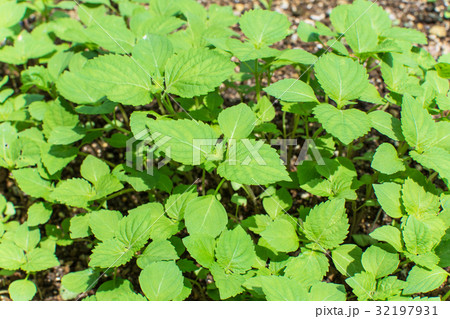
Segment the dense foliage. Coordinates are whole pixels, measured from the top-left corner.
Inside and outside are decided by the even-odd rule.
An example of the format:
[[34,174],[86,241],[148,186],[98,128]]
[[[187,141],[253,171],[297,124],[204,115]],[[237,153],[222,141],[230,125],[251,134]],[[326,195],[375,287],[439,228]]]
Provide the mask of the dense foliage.
[[[296,31],[301,42],[320,42],[323,48],[314,54],[301,49],[281,49],[273,45],[294,33],[286,16],[269,10],[256,9],[235,17],[231,8],[212,5],[207,9],[193,0],[86,0],[81,4],[71,1],[0,1],[0,60],[4,77],[0,78],[0,163],[20,190],[23,206],[16,207],[0,195],[0,275],[18,277],[8,287],[12,300],[38,299],[35,274],[65,263],[57,258],[58,245],[67,251],[80,242],[92,250],[84,270],[67,273],[61,280],[62,299],[107,300],[183,300],[188,298],[221,300],[385,300],[440,299],[446,290],[434,291],[447,281],[449,265],[450,182],[450,146],[449,99],[450,54],[435,60],[423,47],[428,39],[419,31],[394,26],[382,7],[365,0],[335,7],[330,16],[332,25],[300,23]],[[280,160],[280,146],[286,141],[311,141],[310,148],[287,147],[287,165]],[[116,197],[128,195],[144,199],[136,207],[122,212]],[[292,78],[278,80],[282,70],[293,70]],[[93,147],[94,143],[106,145],[100,157]],[[165,165],[153,166],[152,161],[166,156]],[[242,103],[235,102],[225,94],[239,96]],[[370,229],[359,228],[364,219]]]

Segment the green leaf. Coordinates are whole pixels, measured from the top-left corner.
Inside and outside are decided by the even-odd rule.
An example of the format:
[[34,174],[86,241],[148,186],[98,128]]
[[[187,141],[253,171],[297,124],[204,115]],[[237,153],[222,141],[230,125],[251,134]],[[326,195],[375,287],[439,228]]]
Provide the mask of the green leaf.
[[442,283],[447,279],[448,273],[444,270],[442,268],[436,267],[430,270],[418,266],[414,266],[409,273],[406,281],[408,286],[403,290],[403,294],[410,295],[416,293],[425,293],[431,291],[440,287]]
[[211,50],[200,48],[184,51],[170,58],[165,66],[165,76],[166,92],[178,95],[185,98],[188,98],[205,94],[212,91],[233,74],[235,65],[225,56]]
[[207,268],[210,268],[214,261],[215,240],[212,236],[204,234],[194,234],[196,235],[191,235],[187,237],[183,238],[183,243],[190,254],[198,263]]
[[429,229],[426,224],[422,222],[413,216],[409,216],[403,229],[403,238],[406,246],[406,250],[412,254],[421,254],[429,252],[433,247],[435,243],[432,240],[432,235]]
[[143,222],[148,225],[148,229],[151,239],[155,240],[160,239],[166,239],[177,233],[179,231],[178,224],[174,221],[166,217],[162,205],[158,203],[147,203],[129,211],[129,215],[138,211],[140,215],[145,221]]
[[11,270],[16,270],[20,268],[26,261],[26,259],[23,250],[14,244],[12,243],[5,242],[0,244],[0,268]]
[[41,158],[42,162],[50,175],[56,174],[57,172],[61,170],[65,167],[74,159],[75,159],[78,153],[78,149],[75,147],[71,147],[64,145],[52,145],[47,143],[41,146]]
[[163,217],[164,211],[162,205],[158,203],[149,203],[146,210],[131,210],[128,215],[120,220],[118,229],[116,235],[117,239],[122,242],[128,247],[134,251],[137,251],[143,247],[150,237],[151,229],[155,223],[152,217],[157,214]]
[[379,247],[375,246],[371,246],[363,253],[361,261],[364,268],[367,272],[373,274],[376,279],[384,277],[390,274],[396,270],[398,266],[399,262],[399,256],[395,253],[391,253]]
[[28,223],[25,223],[16,228],[13,239],[14,239],[14,243],[19,247],[25,251],[28,252],[32,251],[38,244],[40,240],[40,230],[37,228],[30,230],[27,224]]
[[418,162],[425,167],[432,169],[439,173],[441,178],[450,181],[450,172],[447,168],[450,164],[450,153],[442,148],[438,147],[433,147],[426,150],[420,154],[415,151],[411,151],[409,154],[414,160]]
[[272,62],[272,65],[277,66],[281,66],[293,64],[300,64],[309,65],[313,64],[318,60],[317,56],[306,51],[298,48],[292,49],[285,49],[277,56],[276,61]]
[[392,116],[391,114],[384,111],[377,110],[368,114],[373,127],[378,131],[383,134],[394,140],[399,141],[405,140],[402,133],[400,120]]
[[101,176],[98,182],[94,184],[95,186],[96,198],[101,198],[105,197],[110,194],[118,191],[122,189],[124,187],[121,183],[118,178],[112,175],[108,174],[109,175],[105,175]]
[[308,250],[304,250],[300,255],[296,257],[290,258],[284,271],[286,276],[293,279],[297,281],[306,287],[310,287],[314,282],[321,281],[326,274],[328,270],[329,266],[327,257],[322,253],[314,251]]
[[25,64],[29,59],[33,59],[42,57],[47,55],[51,53],[55,50],[55,46],[48,36],[42,33],[36,28],[35,31],[29,34],[27,31],[22,31],[17,37],[14,42],[14,46],[4,46],[0,51],[0,61],[5,63],[17,65]]
[[30,252],[26,254],[27,262],[21,268],[28,272],[35,272],[40,271],[59,266],[59,262],[53,251],[43,248],[35,248]]
[[132,257],[135,251],[130,247],[126,246],[126,244],[118,240],[114,239],[109,239],[105,241],[100,243],[93,249],[90,257],[89,266],[92,267],[98,267],[102,268],[117,267],[127,263]]
[[326,54],[318,60],[314,68],[318,80],[325,93],[337,103],[338,109],[347,104],[351,101],[359,98],[367,88],[369,84],[368,79],[368,75],[364,66],[355,61],[350,58],[338,56],[334,54]]
[[411,95],[405,94],[403,98],[401,113],[401,121],[403,134],[407,143],[411,146],[421,151],[427,148],[433,141],[436,137],[436,129],[434,121],[428,111],[421,106]]
[[243,273],[251,268],[256,258],[254,244],[250,236],[245,232],[241,226],[237,226],[236,229],[224,231],[217,241],[216,254],[217,262],[226,272]]
[[[97,96],[105,96],[112,101],[128,105],[143,105],[151,103],[151,93],[152,87],[150,75],[143,70],[135,60],[128,56],[116,55],[110,54],[91,59],[87,62],[81,70],[74,71],[76,75],[80,80],[81,86],[89,86],[95,88],[94,97],[90,100],[95,100]],[[64,96],[69,100],[75,94]],[[87,96],[91,95],[90,91],[86,93]],[[65,93],[64,89],[61,93]]]
[[119,228],[119,223],[123,216],[120,212],[116,211],[103,210],[95,211],[90,213],[89,222],[89,226],[96,238],[102,241],[105,241],[114,237]]
[[[8,290],[10,296],[13,301],[28,301],[32,300],[35,295],[37,291],[35,284],[31,281],[24,279],[20,280],[16,280],[9,285]],[[0,9],[1,11],[1,6]]]
[[284,214],[288,210],[292,207],[293,200],[290,193],[284,188],[280,188],[273,194],[263,198],[262,202],[264,209],[270,217],[274,220],[279,216]]
[[374,295],[374,299],[379,300],[385,300],[390,297],[395,295],[399,295],[402,289],[406,287],[406,282],[397,279],[397,277],[393,276],[389,276],[378,281],[376,292]]
[[13,26],[21,21],[26,11],[27,7],[26,3],[17,3],[14,1],[8,1],[0,3],[0,29],[4,28],[8,28]]
[[244,140],[231,144],[228,151],[228,156],[226,160],[220,164],[217,171],[219,175],[231,181],[248,185],[264,185],[280,181],[291,181],[285,167],[281,161],[279,156],[276,151],[268,145],[263,143],[263,141],[248,140]]
[[314,108],[313,112],[326,131],[338,139],[345,144],[349,144],[356,139],[365,135],[370,130],[371,126],[370,119],[367,114],[357,109],[341,110],[329,104],[320,104]]
[[358,297],[358,301],[364,301],[373,299],[372,296],[376,289],[376,285],[377,283],[373,274],[364,271],[356,274],[352,277],[346,279],[346,283],[353,289],[353,293]]
[[261,232],[261,236],[275,249],[281,252],[289,252],[296,251],[299,246],[299,240],[295,229],[293,225],[289,222],[283,219],[277,219],[267,226],[264,231]]
[[346,293],[345,288],[343,285],[324,282],[318,282],[312,286],[310,291],[309,300],[314,301],[346,301]]
[[450,63],[443,62],[439,62],[441,63],[438,63],[434,66],[437,72],[440,77],[446,79],[450,79]]
[[171,43],[166,37],[154,34],[147,34],[144,38],[139,40],[137,44],[133,47],[132,55],[145,70],[151,74],[154,81],[158,82],[162,86],[162,80],[160,78],[164,71],[164,67],[168,60],[173,54],[173,47]]
[[306,237],[316,245],[318,249],[331,249],[337,246],[343,242],[347,235],[349,226],[345,211],[345,200],[341,199],[333,199],[315,206],[309,213],[307,216],[303,226]]
[[84,292],[88,290],[97,280],[100,273],[90,268],[84,270],[75,272],[71,272],[63,276],[61,280],[62,287],[63,287],[73,293],[79,294]]
[[64,180],[58,183],[54,190],[50,195],[51,199],[67,205],[78,207],[87,207],[89,202],[90,201],[95,199],[95,191],[92,187],[87,181],[79,178],[71,178],[73,179]]
[[347,277],[353,276],[357,273],[361,272],[363,269],[361,262],[362,252],[361,248],[353,244],[345,244],[339,246],[332,251],[332,259],[335,266],[338,271],[343,275]]
[[176,251],[174,246],[167,240],[163,239],[158,239],[160,240],[155,240],[151,242],[137,260],[137,264],[142,270],[149,265],[154,262],[163,261],[174,261],[180,258],[179,257]]
[[152,263],[143,269],[139,277],[139,283],[146,297],[151,301],[167,301],[175,299],[181,292],[183,288],[183,277],[180,270],[173,261],[162,261]]
[[273,11],[263,10],[251,10],[242,15],[239,21],[240,28],[243,32],[256,47],[268,46],[283,39],[290,34],[290,23],[285,15]]
[[248,137],[253,130],[257,119],[253,111],[244,103],[240,103],[240,104],[226,109],[221,112],[218,117],[218,122],[220,126],[221,130],[226,138],[237,140]]
[[226,227],[228,220],[226,211],[220,202],[212,195],[208,195],[206,196],[199,197],[190,201],[185,210],[185,222],[187,230],[191,235],[196,234],[202,234],[209,235],[216,238]]
[[395,183],[387,182],[389,183],[377,184],[373,184],[374,191],[378,201],[383,209],[390,217],[395,218],[399,218],[403,216],[401,205],[401,185]]
[[89,154],[84,160],[80,168],[81,176],[95,185],[99,182],[99,180],[102,176],[107,175],[111,172],[107,164],[101,160]]
[[183,191],[183,193],[176,194],[172,194],[167,200],[165,204],[166,212],[169,217],[175,220],[181,220],[184,216],[187,205],[194,199],[197,198],[198,194],[195,187],[193,187],[189,190]]
[[116,278],[116,280],[111,280],[104,283],[99,287],[95,295],[96,301],[146,301],[147,299],[141,295],[134,292],[131,282],[120,278]]
[[405,171],[405,166],[402,160],[398,158],[397,151],[393,145],[388,143],[382,143],[377,149],[374,155],[371,165],[372,168],[384,174],[391,175],[396,173],[400,171]]
[[[135,36],[128,28],[123,18],[112,15],[97,15],[94,23],[90,24],[85,30],[85,33],[91,42],[96,43],[98,46],[103,48],[112,52],[129,54],[135,43]],[[93,19],[90,16],[89,19]]]
[[268,277],[261,277],[262,288],[267,300],[270,301],[309,301],[308,293],[305,287],[301,285],[296,281],[292,279],[285,277],[273,276]]
[[104,92],[99,90],[89,82],[84,80],[82,73],[77,73],[66,71],[57,79],[56,84],[57,89],[62,96],[71,101],[78,104],[93,104],[97,102],[104,96]]
[[272,103],[267,96],[262,96],[254,107],[254,110],[256,113],[257,120],[257,124],[260,124],[264,122],[268,122],[272,121],[275,117],[275,108]]
[[49,203],[41,202],[37,202],[39,203],[35,203],[31,206],[29,208],[27,212],[28,217],[27,220],[28,226],[33,227],[41,224],[45,224],[50,218],[52,214],[52,208],[50,204]]
[[18,185],[22,191],[31,196],[37,197],[41,197],[48,200],[52,188],[50,182],[43,179],[35,168],[22,168],[24,169],[14,170],[12,174]]
[[219,295],[222,300],[230,298],[235,296],[240,293],[244,291],[243,285],[246,279],[246,277],[242,275],[233,273],[228,273],[215,262],[211,267],[211,273],[213,276],[216,285],[219,290]]
[[404,206],[407,213],[411,215],[420,216],[424,214],[436,214],[439,210],[440,203],[439,202],[439,198],[435,195],[431,193],[426,192],[424,188],[418,184],[411,178],[407,178],[404,183],[402,189],[402,201]]
[[152,120],[146,123],[155,141],[156,146],[163,151],[174,160],[183,164],[190,165],[198,165],[206,161],[213,154],[215,142],[218,137],[217,133],[208,125],[201,122],[197,122],[185,119],[183,120],[157,120],[159,121]]
[[409,28],[394,27],[392,28],[386,29],[382,34],[382,36],[396,40],[407,41],[412,43],[423,44],[427,44],[427,39],[426,35],[419,31],[411,28]]
[[297,79],[283,79],[272,84],[265,88],[264,87],[264,91],[280,100],[290,102],[318,102],[313,90],[309,85]]
[[91,234],[89,231],[90,214],[78,214],[70,219],[70,237],[73,238],[82,238],[87,237]]
[[48,141],[49,143],[57,145],[66,145],[71,144],[82,139],[85,135],[85,130],[79,127],[71,128],[67,126],[58,126],[53,128],[49,136]]
[[385,226],[379,227],[369,234],[373,238],[379,241],[383,241],[388,243],[389,244],[399,252],[402,252],[403,250],[402,238],[401,231],[397,228],[393,226],[387,225],[383,225]]

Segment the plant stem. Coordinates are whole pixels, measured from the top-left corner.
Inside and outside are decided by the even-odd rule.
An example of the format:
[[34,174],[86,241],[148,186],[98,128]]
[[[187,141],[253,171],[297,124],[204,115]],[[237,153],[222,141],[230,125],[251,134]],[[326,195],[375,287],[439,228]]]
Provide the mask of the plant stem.
[[323,127],[319,127],[321,128],[317,129],[312,138],[312,139],[316,139],[323,130],[324,130]]
[[206,171],[203,167],[202,176],[202,194],[204,197],[205,193],[205,177]]
[[260,80],[258,70],[258,59],[255,59],[255,84],[256,96],[256,100],[259,101],[260,97],[260,89],[261,91],[260,84]]
[[132,188],[127,188],[112,194],[106,197],[105,201],[107,201],[119,196],[132,192],[134,192],[134,189]]
[[291,138],[295,138],[296,132],[296,131],[298,127],[300,116],[299,114],[295,114],[294,116],[294,120],[293,129],[291,132]]
[[446,301],[450,296],[450,290],[448,291],[447,292],[444,296],[443,296],[441,300],[444,301]]
[[106,115],[102,114],[102,118],[109,124],[116,129],[123,132],[127,134],[131,134],[132,133],[128,130],[114,124]]
[[126,126],[129,126],[129,120],[127,115],[122,105],[120,103],[118,106],[124,120]]
[[243,185],[243,187],[246,192],[250,197],[254,205],[256,205],[256,197],[253,191],[249,185]]
[[286,131],[286,112],[283,111],[282,116],[283,133],[283,137],[285,140],[287,136]]
[[171,104],[169,96],[164,93],[162,97],[162,101],[166,108],[171,114],[175,115],[176,113],[174,109],[173,108],[172,104]]
[[347,150],[347,157],[348,159],[352,159],[353,151],[352,153],[353,149],[353,142],[352,142],[348,145]]
[[214,196],[216,196],[220,189],[222,185],[225,181],[225,178],[222,178],[217,187],[214,193]]

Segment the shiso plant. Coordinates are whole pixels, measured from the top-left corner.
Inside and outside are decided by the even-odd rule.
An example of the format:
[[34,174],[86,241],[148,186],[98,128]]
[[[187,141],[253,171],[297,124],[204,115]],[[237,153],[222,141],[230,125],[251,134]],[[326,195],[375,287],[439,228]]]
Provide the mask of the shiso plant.
[[[39,285],[43,273],[67,263],[67,252],[81,246],[89,252],[79,268],[69,265],[61,281],[60,297],[65,300],[290,300],[313,301],[375,300],[446,300],[449,296],[447,283],[450,253],[450,146],[449,99],[450,54],[442,55],[437,61],[422,47],[428,39],[417,30],[393,26],[388,14],[374,2],[359,0],[332,9],[330,26],[301,22],[295,31],[285,15],[259,8],[235,17],[231,8],[211,4],[207,9],[193,0],[148,0],[30,1],[0,0],[0,164],[10,185],[0,200],[0,280],[12,300],[44,300]],[[276,44],[295,32],[301,42],[320,42],[322,49],[313,53],[297,48],[280,50]]]

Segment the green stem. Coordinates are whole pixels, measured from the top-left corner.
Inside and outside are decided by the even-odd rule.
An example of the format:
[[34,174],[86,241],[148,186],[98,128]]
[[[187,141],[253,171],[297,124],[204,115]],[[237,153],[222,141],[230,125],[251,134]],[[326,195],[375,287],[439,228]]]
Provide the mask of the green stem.
[[259,101],[260,97],[260,91],[261,89],[260,84],[260,80],[258,70],[258,61],[259,60],[255,59],[255,74],[254,72],[255,78],[255,84],[256,96],[256,100]]
[[134,189],[132,188],[126,188],[128,189],[124,189],[108,196],[107,196],[105,200],[107,201],[119,196],[121,196],[121,195],[129,193],[134,191]]
[[203,167],[202,176],[202,194],[204,197],[205,193],[205,177],[206,171]]
[[254,205],[256,206],[256,197],[253,191],[249,185],[243,185],[243,187],[246,192],[250,197]]
[[352,159],[353,151],[353,144],[352,142],[348,145],[347,150],[347,157],[348,159]]
[[124,120],[126,126],[130,125],[129,124],[129,120],[127,115],[122,105],[120,103],[118,106]]
[[286,112],[283,111],[282,115],[282,119],[283,133],[283,137],[285,140],[287,136],[286,131]]
[[225,181],[225,178],[222,178],[217,187],[214,193],[214,196],[216,196],[220,189],[222,185]]
[[157,95],[156,96],[157,104],[158,104],[160,111],[163,115],[166,114],[166,110],[161,101],[161,95],[159,94]]
[[432,182],[437,177],[438,173],[439,172],[435,172],[429,176],[428,180]]
[[293,129],[291,132],[291,138],[295,138],[296,132],[298,127],[300,116],[299,114],[295,114],[294,116],[294,120]]
[[450,296],[450,290],[448,291],[447,292],[444,296],[443,296],[441,300],[444,301],[446,301]]
[[102,118],[109,124],[116,129],[123,132],[123,133],[130,134],[131,134],[131,131],[128,130],[118,126],[113,123],[106,115],[102,114]]
[[312,139],[316,139],[323,130],[324,130],[323,127],[319,127],[321,128],[317,129],[312,138]]
[[164,98],[166,99],[163,99],[163,103],[164,101],[165,100],[165,104],[164,104],[168,110],[171,114],[175,115],[176,113],[173,107],[169,97],[169,96],[165,94],[164,93],[163,98],[166,97]]

